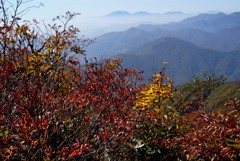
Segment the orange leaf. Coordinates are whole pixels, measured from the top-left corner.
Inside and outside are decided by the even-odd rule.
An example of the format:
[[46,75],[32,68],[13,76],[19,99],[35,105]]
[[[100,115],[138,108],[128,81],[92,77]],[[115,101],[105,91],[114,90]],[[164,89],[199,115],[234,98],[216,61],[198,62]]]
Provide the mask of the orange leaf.
[[51,66],[50,67],[49,65],[45,67],[44,70],[47,71]]

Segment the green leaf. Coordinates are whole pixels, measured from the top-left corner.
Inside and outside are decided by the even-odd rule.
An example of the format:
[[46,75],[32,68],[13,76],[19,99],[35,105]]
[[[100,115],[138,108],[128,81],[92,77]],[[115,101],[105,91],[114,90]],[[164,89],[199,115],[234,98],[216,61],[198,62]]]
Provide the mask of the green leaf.
[[240,148],[240,143],[238,144],[228,144],[227,142],[227,145],[231,147]]
[[240,148],[240,142],[238,141],[237,141],[230,139],[227,138],[226,141],[227,145],[231,147]]

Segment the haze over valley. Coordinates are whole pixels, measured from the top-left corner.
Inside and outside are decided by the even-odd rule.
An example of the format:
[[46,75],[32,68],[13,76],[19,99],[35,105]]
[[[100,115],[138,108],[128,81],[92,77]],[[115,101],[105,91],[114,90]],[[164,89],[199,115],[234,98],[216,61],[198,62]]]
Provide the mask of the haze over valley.
[[130,12],[123,10],[118,10],[100,16],[84,18],[84,17],[75,20],[74,24],[80,28],[83,34],[89,37],[93,38],[109,32],[123,31],[128,29],[132,27],[136,27],[142,24],[153,24],[157,25],[183,20],[184,18],[197,14],[191,13],[184,13],[180,11],[172,11],[161,13],[152,13],[144,11]]

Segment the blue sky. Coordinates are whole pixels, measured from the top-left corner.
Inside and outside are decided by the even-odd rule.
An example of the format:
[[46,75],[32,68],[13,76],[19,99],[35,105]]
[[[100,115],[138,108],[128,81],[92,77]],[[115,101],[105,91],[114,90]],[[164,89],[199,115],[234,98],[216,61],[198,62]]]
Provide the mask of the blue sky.
[[147,11],[153,13],[162,13],[170,11],[180,11],[188,13],[199,13],[211,11],[219,11],[227,13],[235,12],[240,10],[240,0],[36,0],[30,3],[38,5],[40,2],[44,4],[44,7],[39,8],[35,9],[32,9],[26,17],[30,18],[34,17],[38,19],[44,19],[53,17],[57,15],[65,13],[67,11],[72,11],[81,13],[83,17],[94,17],[101,16],[116,10],[125,10],[130,12],[143,11]]

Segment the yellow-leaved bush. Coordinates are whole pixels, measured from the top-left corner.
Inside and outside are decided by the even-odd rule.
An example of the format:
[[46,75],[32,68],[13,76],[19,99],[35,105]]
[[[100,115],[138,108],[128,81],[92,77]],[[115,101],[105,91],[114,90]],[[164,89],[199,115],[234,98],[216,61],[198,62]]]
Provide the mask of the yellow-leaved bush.
[[174,92],[173,81],[166,75],[165,74],[165,68],[164,68],[158,73],[153,75],[151,81],[148,85],[144,85],[141,91],[136,96],[136,106],[134,106],[134,109],[149,112],[155,112],[161,115],[166,119],[174,119],[172,118],[176,115],[176,111],[171,105],[172,101],[173,103],[174,96]]
[[[139,124],[137,128],[139,128],[138,134],[135,136],[136,144],[137,144],[134,148],[138,150],[141,149],[144,153],[151,154],[161,155],[162,151],[158,146],[163,144],[167,140],[178,135],[179,123],[178,118],[178,114],[173,105],[174,100],[174,96],[175,90],[173,86],[173,82],[165,73],[165,67],[158,73],[153,75],[150,83],[146,85],[144,84],[141,89],[136,95],[136,100],[135,105],[133,109],[139,112],[138,120]],[[172,154],[173,157],[176,154]]]

